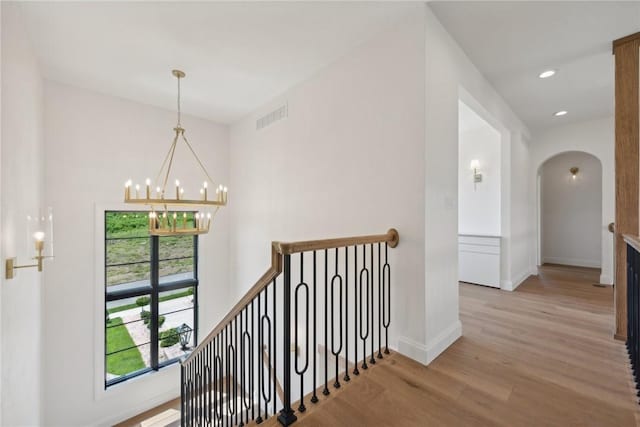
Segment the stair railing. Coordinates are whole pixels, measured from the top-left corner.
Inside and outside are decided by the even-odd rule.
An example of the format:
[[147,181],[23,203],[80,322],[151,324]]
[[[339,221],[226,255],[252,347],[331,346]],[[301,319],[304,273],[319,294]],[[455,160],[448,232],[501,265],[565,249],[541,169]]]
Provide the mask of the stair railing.
[[[288,243],[272,242],[271,266],[222,320],[181,363],[181,425],[186,426],[244,426],[254,421],[259,424],[275,414],[282,425],[288,426],[298,419],[292,406],[293,378],[297,378],[295,394],[299,395],[297,413],[306,412],[305,395],[311,392],[310,403],[319,402],[318,392],[327,397],[331,394],[330,376],[334,390],[341,387],[341,381],[348,382],[363,369],[367,369],[388,353],[388,330],[391,318],[391,271],[388,248],[395,248],[399,241],[398,231],[390,229],[386,234]],[[282,378],[282,390],[278,382],[278,375]],[[324,357],[317,351],[323,349]]]

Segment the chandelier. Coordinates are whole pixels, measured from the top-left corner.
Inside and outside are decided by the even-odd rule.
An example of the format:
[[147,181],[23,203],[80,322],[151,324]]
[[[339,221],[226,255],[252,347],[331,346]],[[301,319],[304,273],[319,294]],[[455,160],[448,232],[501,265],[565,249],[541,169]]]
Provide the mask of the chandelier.
[[[185,72],[173,69],[172,74],[177,78],[177,123],[174,128],[175,136],[155,180],[155,194],[152,190],[151,180],[146,178],[144,192],[138,183],[134,187],[131,178],[125,184],[125,203],[146,205],[150,207],[148,218],[149,235],[164,236],[196,235],[209,233],[211,223],[221,206],[226,206],[228,199],[228,188],[221,184],[215,187],[215,196],[210,198],[209,185],[214,183],[191,145],[185,136],[185,130],[181,124],[180,87],[180,80],[185,77]],[[175,193],[167,187],[177,145],[183,141],[203,173],[205,179],[200,190],[200,197],[196,199],[184,198],[184,189],[177,178],[175,182]]]

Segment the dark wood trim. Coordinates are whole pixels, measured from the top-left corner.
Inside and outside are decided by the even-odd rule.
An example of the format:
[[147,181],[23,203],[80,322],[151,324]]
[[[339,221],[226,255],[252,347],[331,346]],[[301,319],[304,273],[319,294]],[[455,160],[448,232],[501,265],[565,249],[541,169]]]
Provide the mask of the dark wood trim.
[[639,235],[640,149],[640,100],[639,96],[640,70],[640,32],[618,40],[613,43],[615,59],[615,208],[615,248],[616,254],[615,277],[615,338],[626,339],[627,327],[626,244],[622,235]]
[[635,33],[613,41],[613,54],[615,54],[616,49],[621,46],[627,43],[632,42],[640,42],[640,32]]

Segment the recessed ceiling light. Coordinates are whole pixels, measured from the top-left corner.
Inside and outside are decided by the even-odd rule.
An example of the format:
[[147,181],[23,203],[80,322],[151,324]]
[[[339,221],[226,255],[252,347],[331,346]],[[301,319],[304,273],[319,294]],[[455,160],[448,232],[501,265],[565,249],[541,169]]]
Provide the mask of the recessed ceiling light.
[[539,78],[543,79],[548,78],[553,76],[556,72],[556,71],[552,69],[550,70],[546,70],[539,74]]
[[554,113],[555,114],[553,115],[557,117],[566,115],[568,112],[564,110],[560,110],[562,111],[558,111]]

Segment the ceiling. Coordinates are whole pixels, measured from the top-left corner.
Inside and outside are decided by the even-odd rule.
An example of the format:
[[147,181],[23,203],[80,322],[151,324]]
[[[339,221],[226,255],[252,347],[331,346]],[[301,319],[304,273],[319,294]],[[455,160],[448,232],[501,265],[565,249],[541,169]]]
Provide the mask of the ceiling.
[[223,123],[232,123],[313,74],[379,32],[396,23],[421,7],[419,3],[369,2],[280,3],[244,2],[26,2],[21,4],[23,17],[46,78],[52,80],[169,109],[176,109],[176,83],[170,72],[174,68],[185,70],[187,77],[182,84],[183,112]]
[[[533,131],[555,125],[614,115],[614,70],[611,42],[616,39],[640,31],[640,2],[587,1],[577,2],[471,2],[429,2],[430,6],[438,18],[470,58],[517,114]],[[557,70],[556,76],[546,79],[538,79],[539,73],[549,68]],[[567,109],[568,115],[554,118],[553,112]]]

